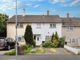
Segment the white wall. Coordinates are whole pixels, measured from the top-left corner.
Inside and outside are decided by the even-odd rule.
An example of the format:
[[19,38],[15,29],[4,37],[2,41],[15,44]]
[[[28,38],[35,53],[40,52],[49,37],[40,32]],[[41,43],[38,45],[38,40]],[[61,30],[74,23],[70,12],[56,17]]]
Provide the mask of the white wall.
[[[41,38],[39,39],[41,39],[38,44],[41,44],[43,40],[44,41],[45,41],[45,37],[48,36],[52,36],[53,32],[55,33],[56,31],[58,33],[59,37],[62,37],[62,24],[61,23],[57,23],[56,26],[56,28],[50,28],[50,23],[41,23],[41,28],[37,28],[37,23],[30,23],[30,24],[32,27],[33,34],[40,34],[41,36]],[[15,32],[16,32],[15,28],[15,24],[13,23],[9,24],[8,22],[7,27],[7,37],[10,37],[15,39]],[[25,30],[27,24],[24,23],[23,26],[23,28],[18,28],[17,32],[18,30],[18,36],[24,36]]]
[[69,45],[64,45],[64,48],[71,52],[73,52],[75,54],[80,54],[80,49],[75,47],[67,46]]

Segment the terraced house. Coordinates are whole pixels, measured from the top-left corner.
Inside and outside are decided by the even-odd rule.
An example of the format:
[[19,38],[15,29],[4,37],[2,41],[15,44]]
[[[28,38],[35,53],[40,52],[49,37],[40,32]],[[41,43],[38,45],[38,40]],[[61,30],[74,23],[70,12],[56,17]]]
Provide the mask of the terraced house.
[[[26,15],[22,16],[24,15],[20,15],[16,16],[18,17],[18,26],[17,24],[18,28],[17,30],[18,32],[18,41],[21,41],[21,44],[24,40],[24,38],[23,38],[25,31],[25,29],[28,24],[31,25],[34,37],[34,38],[36,41],[36,45],[40,45],[45,41],[51,38],[52,34],[56,32],[58,33],[59,37],[65,37],[65,42],[67,42],[67,45],[73,46],[77,46],[80,45],[79,43],[80,39],[80,31],[79,33],[80,29],[80,18],[77,18],[73,17],[73,18],[68,16],[70,15],[68,13],[67,16],[68,17],[62,18],[57,15],[50,15],[48,10],[47,15]],[[7,23],[7,37],[13,38],[15,41],[16,31],[15,16],[14,16],[10,18]]]

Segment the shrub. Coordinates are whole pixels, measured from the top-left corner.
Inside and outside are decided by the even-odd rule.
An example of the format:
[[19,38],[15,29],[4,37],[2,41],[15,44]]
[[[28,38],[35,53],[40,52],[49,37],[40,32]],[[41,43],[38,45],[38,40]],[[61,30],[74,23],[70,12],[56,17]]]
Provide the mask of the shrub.
[[5,53],[4,55],[16,55],[16,51],[14,49],[13,51]]
[[57,32],[56,33],[52,35],[51,41],[53,44],[55,48],[59,46],[59,38]]
[[[17,53],[21,55],[22,54],[26,54],[31,52],[32,46],[28,45],[26,45],[18,47],[18,52],[20,53]],[[5,53],[4,55],[15,55],[16,54],[16,50],[13,50],[13,51]],[[22,52],[24,53],[21,53]]]
[[54,47],[53,43],[50,41],[47,41],[41,45],[46,48],[50,48]]
[[32,46],[30,45],[25,45],[21,47],[23,48],[21,49],[24,49],[24,52],[25,54],[30,53],[30,52],[32,48]]
[[60,40],[59,45],[60,47],[64,47],[65,42],[65,38],[63,37],[61,37]]
[[26,28],[24,36],[24,38],[26,42],[26,44],[28,44],[34,46],[35,46],[35,42],[33,38],[33,34],[32,29],[30,25],[27,25]]

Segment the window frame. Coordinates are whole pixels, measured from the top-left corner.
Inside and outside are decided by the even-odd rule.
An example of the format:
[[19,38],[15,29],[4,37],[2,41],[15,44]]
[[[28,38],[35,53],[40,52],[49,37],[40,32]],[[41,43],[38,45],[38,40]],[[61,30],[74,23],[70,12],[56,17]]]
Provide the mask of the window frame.
[[50,28],[56,28],[56,24],[50,24]]
[[17,28],[23,28],[23,23],[17,23]]

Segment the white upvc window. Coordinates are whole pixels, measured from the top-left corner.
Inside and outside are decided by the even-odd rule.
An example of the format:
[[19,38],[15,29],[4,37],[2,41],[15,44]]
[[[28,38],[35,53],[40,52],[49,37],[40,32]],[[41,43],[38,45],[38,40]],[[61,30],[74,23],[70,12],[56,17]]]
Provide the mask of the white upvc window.
[[74,28],[74,26],[67,26],[68,31],[69,30],[73,30]]
[[17,28],[23,28],[23,24],[22,23],[18,23],[17,26]]
[[35,28],[41,28],[41,24],[40,23],[35,25],[38,27]]
[[56,28],[56,24],[50,24],[50,28]]
[[23,36],[18,36],[18,41],[20,42],[24,41],[24,40]]

